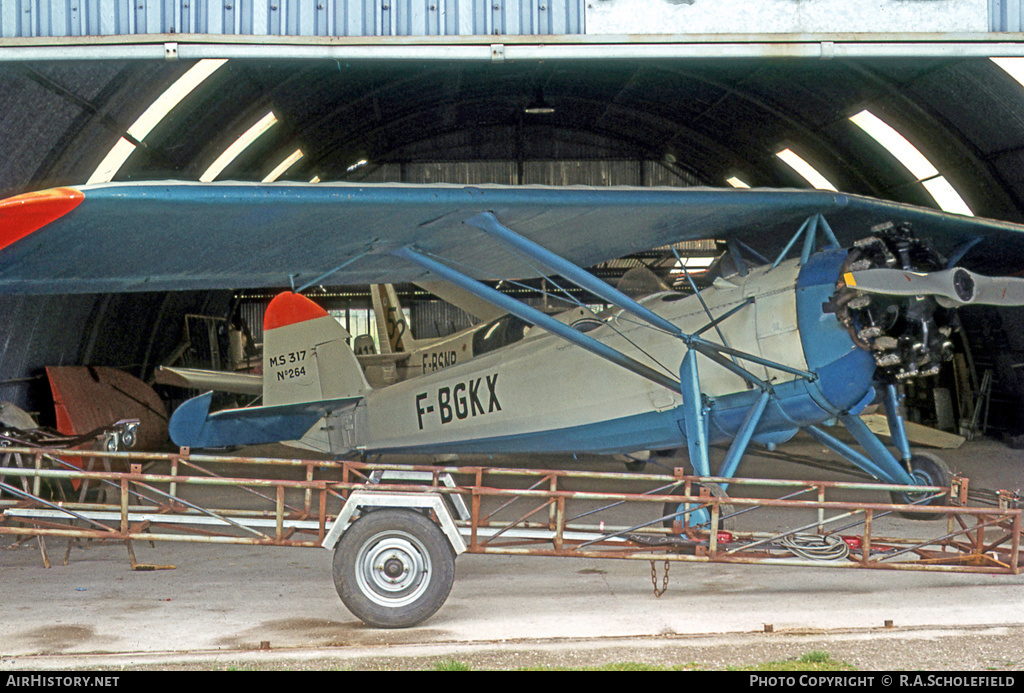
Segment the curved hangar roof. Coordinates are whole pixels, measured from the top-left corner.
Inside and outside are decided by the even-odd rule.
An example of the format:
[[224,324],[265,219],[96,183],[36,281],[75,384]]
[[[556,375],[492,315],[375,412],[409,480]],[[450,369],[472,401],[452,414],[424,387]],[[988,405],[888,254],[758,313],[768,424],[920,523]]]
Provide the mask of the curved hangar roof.
[[0,127],[5,134],[0,161],[0,196],[51,186],[111,180],[279,180],[624,184],[795,187],[823,187],[1012,221],[1024,219],[1024,181],[1020,175],[1024,136],[1024,88],[1016,81],[1017,59],[894,59],[647,60],[523,61],[489,64],[438,61],[266,60],[15,62],[0,65]]
[[[685,57],[638,58],[632,41],[582,42],[588,59],[550,51],[535,37],[479,37],[419,42],[422,52],[402,50],[418,42],[393,36],[384,55],[360,43],[332,56],[299,49],[324,43],[236,42],[208,48],[205,59],[134,59],[123,41],[82,41],[89,59],[54,59],[54,52],[12,58],[0,44],[0,198],[48,187],[106,180],[380,181],[531,184],[822,187],[1016,222],[1024,220],[1024,87],[1016,80],[1017,60],[998,61],[985,57],[989,49],[902,51],[911,57],[822,57],[826,44],[835,56],[859,54],[832,50],[831,41],[804,40],[796,46],[759,46],[718,58],[729,49],[711,38]],[[0,382],[9,388],[2,397],[31,405],[19,381],[45,365],[77,363],[134,367],[143,377],[171,349],[181,314],[225,310],[230,299],[203,294],[0,298],[5,316]],[[146,44],[172,57],[189,36],[162,36]],[[486,50],[489,60],[459,59],[461,49]],[[1020,271],[1024,258],[1003,258],[1004,270]],[[514,60],[513,45],[532,49]],[[784,57],[790,51],[815,58]]]

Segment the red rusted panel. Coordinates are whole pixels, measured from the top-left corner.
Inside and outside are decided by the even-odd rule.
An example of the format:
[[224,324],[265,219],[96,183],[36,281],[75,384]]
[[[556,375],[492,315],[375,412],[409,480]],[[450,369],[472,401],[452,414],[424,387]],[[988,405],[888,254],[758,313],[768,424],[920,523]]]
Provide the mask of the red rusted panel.
[[115,368],[103,367],[69,366],[46,368],[53,396],[56,415],[56,426],[59,432],[66,435],[81,435],[111,424],[121,419],[134,418],[140,422],[135,448],[141,450],[159,450],[167,447],[167,413],[164,404],[152,388],[137,378]]

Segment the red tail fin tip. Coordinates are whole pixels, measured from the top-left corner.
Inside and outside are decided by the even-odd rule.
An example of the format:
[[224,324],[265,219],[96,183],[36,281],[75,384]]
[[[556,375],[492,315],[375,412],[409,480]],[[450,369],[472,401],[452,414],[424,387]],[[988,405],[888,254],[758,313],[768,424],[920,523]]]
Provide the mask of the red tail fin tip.
[[290,292],[283,292],[275,297],[267,307],[264,319],[264,331],[299,323],[329,315],[325,310],[309,299],[304,296]]

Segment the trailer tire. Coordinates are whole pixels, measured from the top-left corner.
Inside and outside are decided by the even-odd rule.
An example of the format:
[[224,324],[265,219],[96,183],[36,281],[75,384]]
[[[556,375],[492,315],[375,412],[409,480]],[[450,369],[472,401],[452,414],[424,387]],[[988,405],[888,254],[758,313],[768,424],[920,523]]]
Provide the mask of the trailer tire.
[[[920,452],[912,455],[910,462],[910,472],[912,477],[922,485],[931,486],[947,487],[951,484],[952,473],[943,460],[938,456],[925,452]],[[890,494],[892,502],[898,504],[911,504],[924,494],[905,493],[892,491]],[[919,520],[933,520],[944,519],[946,515],[935,513],[900,512],[899,515],[908,519]],[[946,504],[947,500],[944,496],[939,496],[923,504],[930,506]]]
[[433,615],[445,602],[453,585],[455,573],[455,551],[437,523],[415,510],[387,508],[363,515],[344,532],[336,547],[333,562],[333,575],[336,589],[343,603],[356,616],[369,625],[384,628],[404,628],[417,625]]

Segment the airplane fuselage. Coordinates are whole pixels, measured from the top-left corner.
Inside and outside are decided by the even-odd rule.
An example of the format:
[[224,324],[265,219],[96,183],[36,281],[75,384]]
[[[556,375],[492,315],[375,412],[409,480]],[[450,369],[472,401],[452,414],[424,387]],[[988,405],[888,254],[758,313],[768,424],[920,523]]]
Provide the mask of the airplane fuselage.
[[[346,414],[347,442],[367,453],[623,452],[675,448],[685,444],[681,393],[650,381],[551,335],[524,341],[423,376],[369,392],[356,409]],[[739,309],[703,337],[817,376],[813,383],[784,371],[747,363],[739,364],[773,387],[776,393],[756,430],[755,440],[784,439],[800,428],[867,404],[873,396],[874,360],[822,306],[833,292],[845,251],[820,252],[802,266],[792,261],[721,279],[701,293],[707,311],[697,297],[668,292],[647,297],[642,304],[690,334],[701,330],[714,317]],[[620,312],[587,334],[656,369],[677,377],[687,348],[682,341]],[[736,433],[747,410],[760,394],[738,375],[702,356],[698,362],[701,390],[708,413],[708,436],[712,443],[726,440]]]

